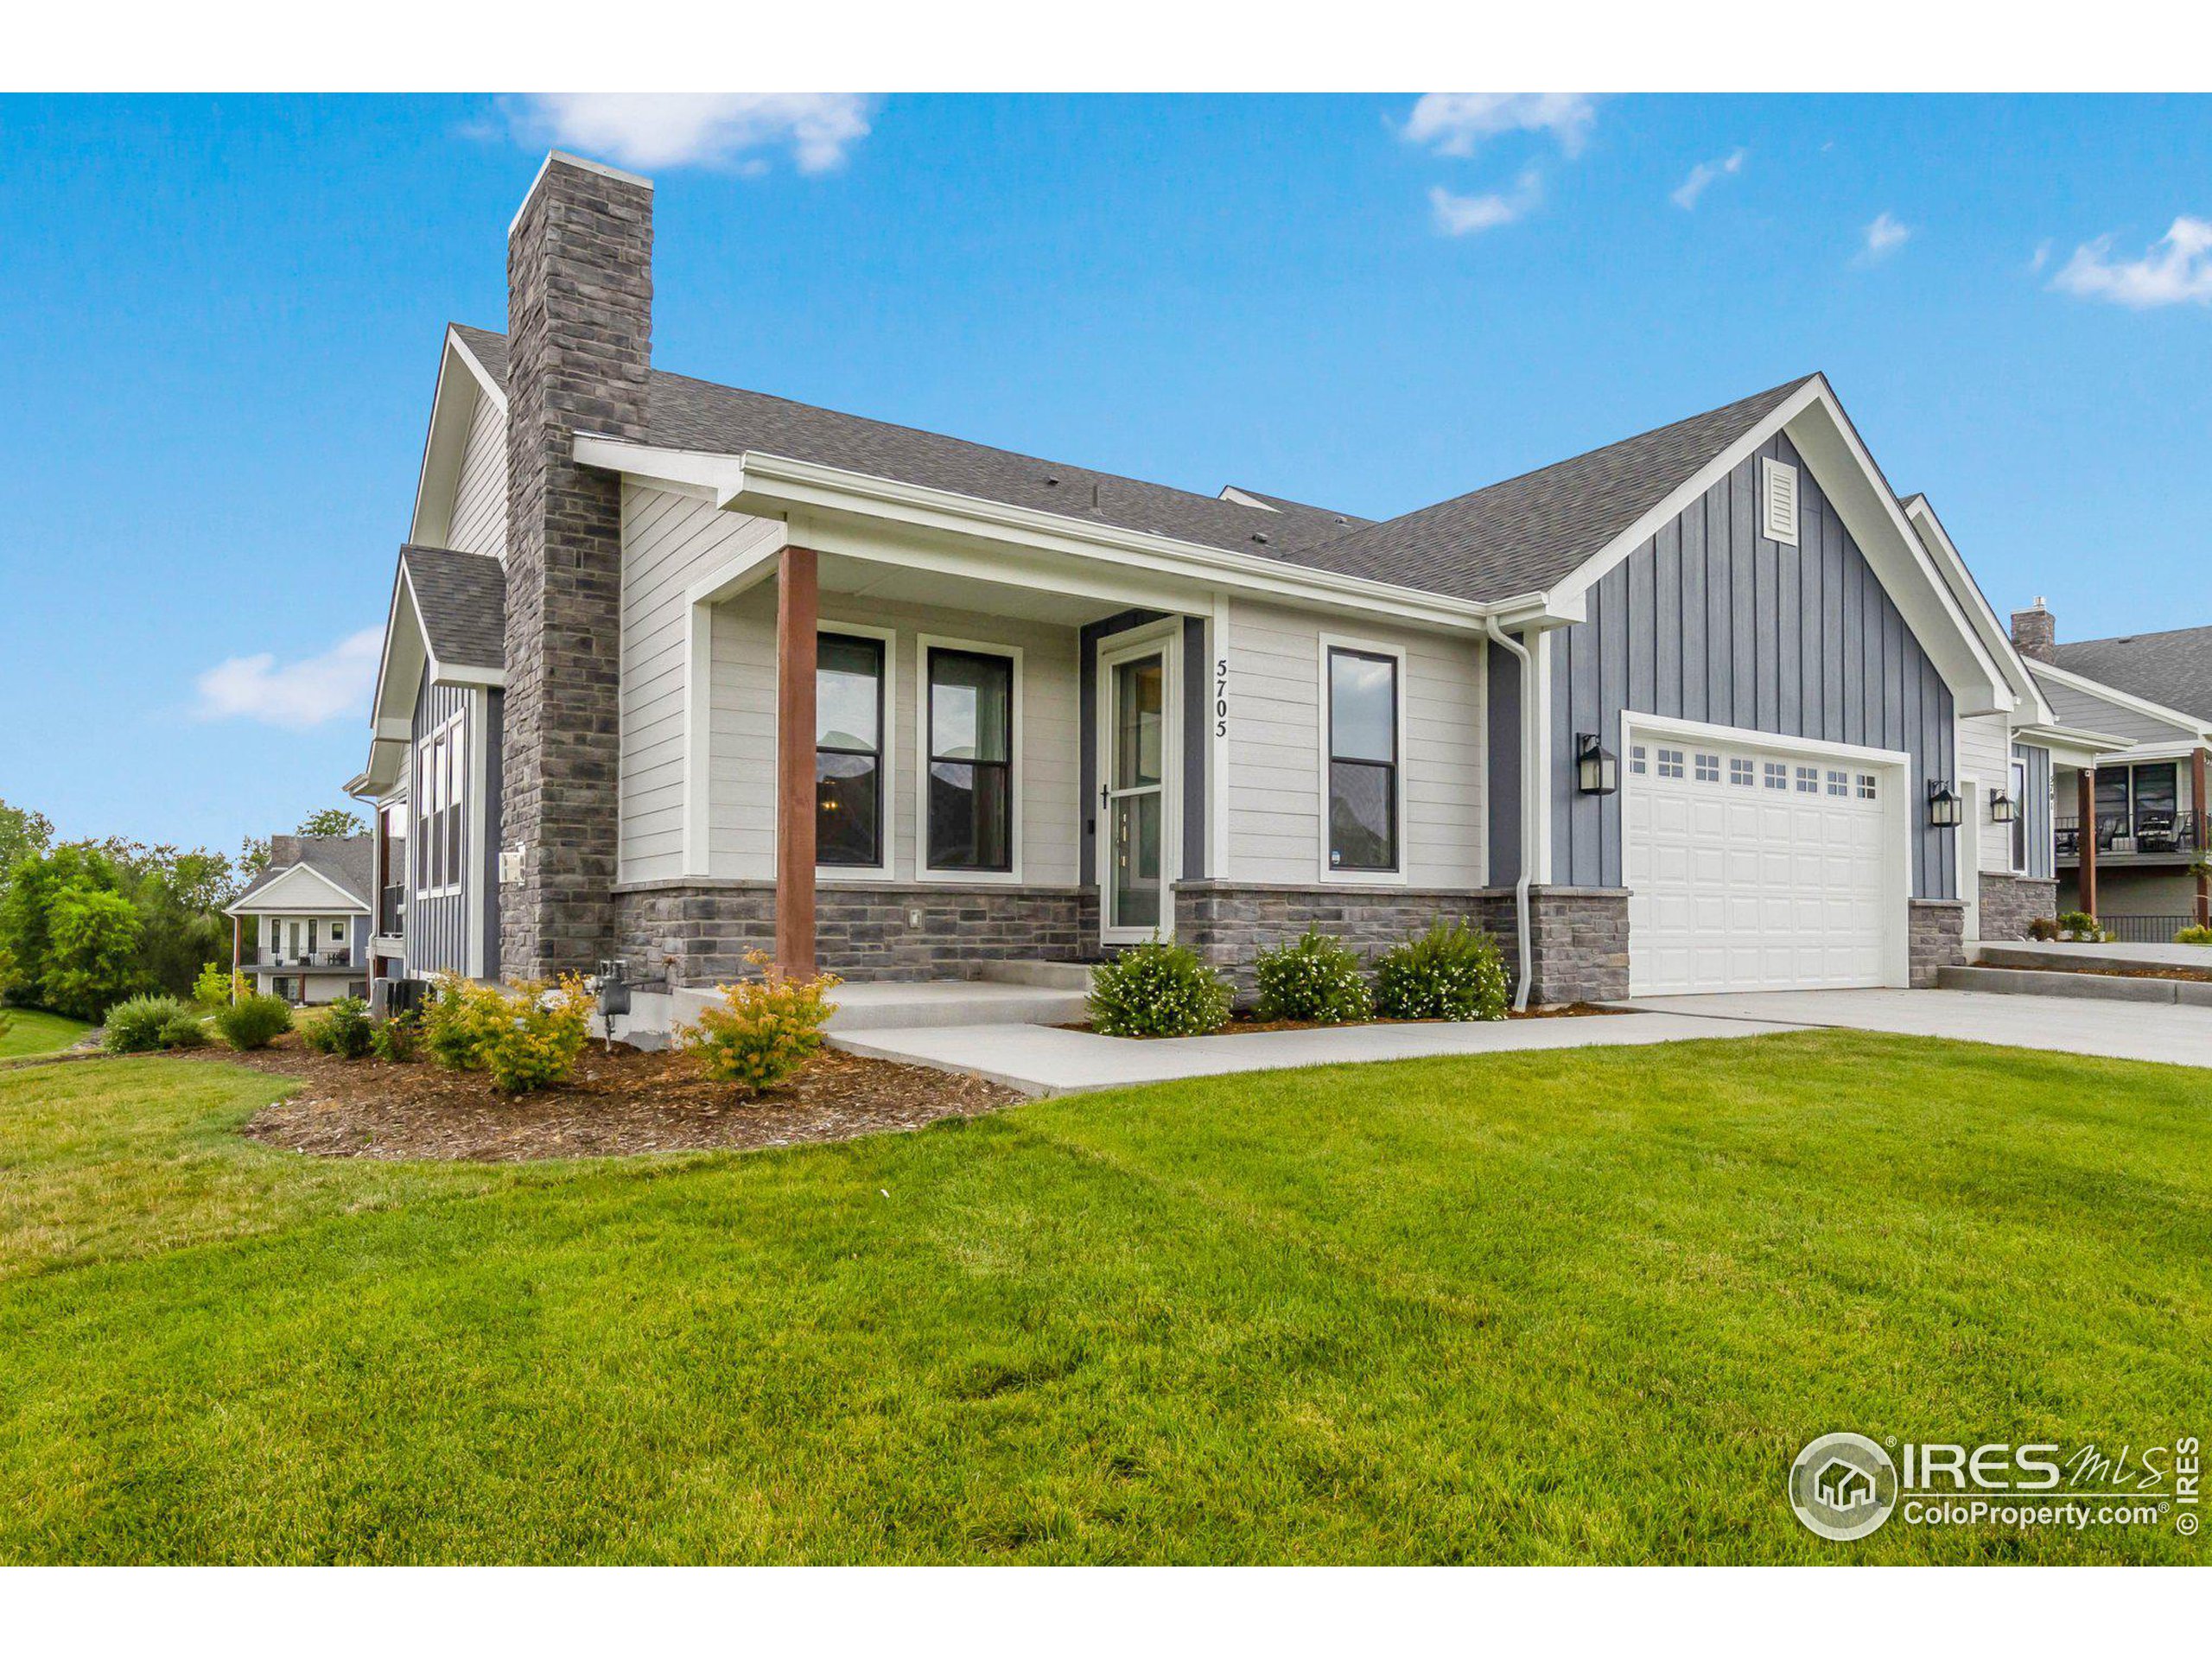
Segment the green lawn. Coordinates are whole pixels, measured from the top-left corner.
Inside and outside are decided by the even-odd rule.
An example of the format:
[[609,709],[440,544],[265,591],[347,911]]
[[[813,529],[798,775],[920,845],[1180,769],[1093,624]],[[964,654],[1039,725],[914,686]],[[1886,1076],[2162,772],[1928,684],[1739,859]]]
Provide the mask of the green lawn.
[[2162,1529],[2028,1535],[1889,1527],[1861,1544],[1822,1543],[1789,1515],[1783,1482],[1802,1443],[1839,1427],[1912,1439],[2158,1443],[2212,1425],[2212,1092],[2202,1072],[1832,1033],[1261,1075],[1042,1103],[918,1134],[790,1152],[498,1169],[317,1161],[264,1149],[232,1134],[274,1085],[236,1068],[150,1058],[0,1073],[0,1560],[2203,1560],[2204,1545]]
[[10,1007],[4,1011],[10,1023],[9,1031],[0,1034],[0,1060],[53,1052],[68,1047],[90,1028],[86,1023],[39,1010]]

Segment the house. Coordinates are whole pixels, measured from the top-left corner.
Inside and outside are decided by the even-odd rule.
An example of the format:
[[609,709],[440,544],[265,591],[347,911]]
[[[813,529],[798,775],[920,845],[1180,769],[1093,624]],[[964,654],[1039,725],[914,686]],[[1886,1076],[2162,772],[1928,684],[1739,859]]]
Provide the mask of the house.
[[[370,836],[322,837],[272,836],[269,865],[226,910],[234,925],[233,972],[253,974],[256,991],[297,1004],[325,1003],[348,995],[366,996],[373,847]],[[257,944],[250,950],[244,945],[244,924],[248,918],[256,923]]]
[[2212,842],[2207,785],[2208,753],[2212,753],[2212,627],[2198,627],[2058,645],[2055,618],[2039,598],[2032,609],[2013,614],[2013,634],[2051,705],[2070,721],[2121,735],[2128,746],[2092,769],[2062,768],[2056,782],[2061,909],[2092,912],[2121,939],[2140,943],[2166,943],[2183,927],[2212,925],[2212,881],[2193,869]]
[[1535,1001],[1736,988],[1925,984],[1974,937],[2013,937],[2055,907],[2052,779],[2105,741],[2061,723],[1923,497],[1894,495],[1824,376],[1811,374],[1525,475],[1379,522],[1248,486],[1199,494],[679,376],[652,363],[653,187],[636,175],[558,153],[546,160],[508,232],[508,329],[448,328],[408,542],[397,556],[367,766],[349,787],[377,810],[375,972],[529,978],[620,957],[633,976],[701,985],[741,972],[748,950],[861,981],[972,975],[1001,960],[1084,959],[1160,933],[1243,976],[1255,950],[1316,923],[1365,947],[1462,915],[1497,931]]

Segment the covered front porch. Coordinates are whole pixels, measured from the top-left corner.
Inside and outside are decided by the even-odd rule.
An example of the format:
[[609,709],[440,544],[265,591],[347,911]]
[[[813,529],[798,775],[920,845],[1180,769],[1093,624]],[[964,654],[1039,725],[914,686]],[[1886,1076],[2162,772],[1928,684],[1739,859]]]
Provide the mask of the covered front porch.
[[2094,914],[2125,941],[2163,944],[2183,927],[2212,925],[2212,883],[2196,868],[2212,846],[2212,814],[2208,806],[2207,753],[2199,747],[2164,751],[2136,749],[2106,759],[2093,768],[2061,766],[2056,771],[2055,837],[2060,909]]

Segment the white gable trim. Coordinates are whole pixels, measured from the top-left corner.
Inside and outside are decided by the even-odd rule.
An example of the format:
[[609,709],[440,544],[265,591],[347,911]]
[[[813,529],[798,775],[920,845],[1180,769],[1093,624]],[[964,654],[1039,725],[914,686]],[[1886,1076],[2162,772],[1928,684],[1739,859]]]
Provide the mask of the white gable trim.
[[2013,644],[2008,627],[1997,615],[1923,493],[1915,493],[1903,502],[1906,518],[1922,537],[1963,611],[2024,705],[2016,712],[2024,722],[2050,727],[2056,718],[2044,698],[2025,661]]
[[1787,435],[1955,698],[1961,715],[2012,712],[2018,700],[2001,670],[1982,645],[1917,532],[1910,524],[1826,380],[1816,375],[1545,595],[1551,607],[1582,603],[1592,588],[1699,498],[1779,433]]
[[438,547],[448,546],[453,512],[472,425],[480,405],[489,401],[505,418],[507,399],[486,368],[449,325],[443,344],[408,537],[413,543]]
[[[332,912],[366,915],[370,907],[364,900],[347,892],[334,880],[308,864],[298,863],[278,874],[268,885],[227,907],[225,914]],[[287,897],[292,889],[310,884],[308,895]]]

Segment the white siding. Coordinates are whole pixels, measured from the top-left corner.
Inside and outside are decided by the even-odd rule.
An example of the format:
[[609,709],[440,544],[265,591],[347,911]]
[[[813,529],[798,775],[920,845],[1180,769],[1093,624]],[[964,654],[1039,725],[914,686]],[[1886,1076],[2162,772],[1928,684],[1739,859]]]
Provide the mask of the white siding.
[[499,409],[488,397],[480,397],[471,424],[458,479],[448,544],[457,550],[503,557],[506,550],[507,500],[505,420]]
[[2011,826],[1993,821],[1986,804],[1995,791],[2010,790],[2011,737],[2007,720],[2002,714],[1958,718],[1956,746],[1960,777],[1978,779],[1982,790],[1975,804],[1980,871],[1999,874],[2011,869]]
[[2146,744],[2177,743],[2187,740],[2188,728],[2149,715],[2069,685],[2046,678],[2038,682],[2060,724]]
[[1306,885],[1321,879],[1321,634],[1367,640],[1406,650],[1406,729],[1403,738],[1406,880],[1415,887],[1478,887],[1485,880],[1481,647],[1475,641],[1236,600],[1230,604],[1227,652],[1230,666],[1227,799],[1228,878],[1236,881]]

